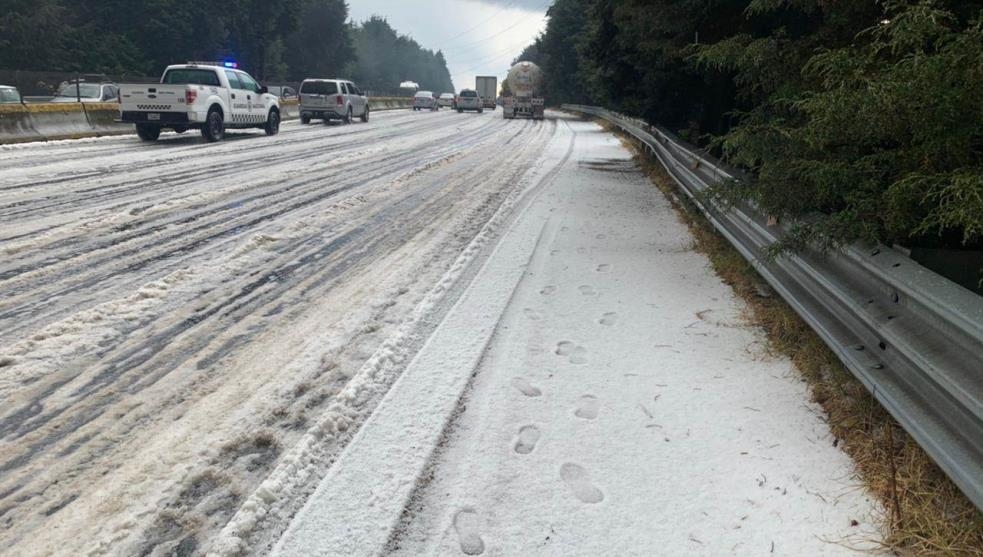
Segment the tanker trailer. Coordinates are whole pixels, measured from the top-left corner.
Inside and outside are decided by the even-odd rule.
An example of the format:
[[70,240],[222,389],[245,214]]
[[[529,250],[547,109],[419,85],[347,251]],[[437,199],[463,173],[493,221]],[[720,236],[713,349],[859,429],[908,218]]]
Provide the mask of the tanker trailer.
[[543,119],[545,102],[543,95],[543,72],[537,65],[523,60],[510,69],[507,79],[510,95],[504,98],[504,118],[508,119],[519,118]]

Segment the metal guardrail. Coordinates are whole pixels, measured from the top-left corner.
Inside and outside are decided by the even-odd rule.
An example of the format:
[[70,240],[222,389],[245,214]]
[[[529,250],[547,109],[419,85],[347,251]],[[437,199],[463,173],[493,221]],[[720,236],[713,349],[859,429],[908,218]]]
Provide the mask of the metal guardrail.
[[766,218],[751,207],[722,208],[708,202],[699,194],[715,181],[735,179],[734,173],[662,130],[641,121],[595,107],[564,104],[566,110],[592,115],[611,122],[643,143],[714,225],[813,329],[979,509],[983,509],[983,298],[923,267],[893,248],[857,243],[833,254],[805,253],[774,259],[765,256],[766,249],[784,234],[782,226],[769,226]]

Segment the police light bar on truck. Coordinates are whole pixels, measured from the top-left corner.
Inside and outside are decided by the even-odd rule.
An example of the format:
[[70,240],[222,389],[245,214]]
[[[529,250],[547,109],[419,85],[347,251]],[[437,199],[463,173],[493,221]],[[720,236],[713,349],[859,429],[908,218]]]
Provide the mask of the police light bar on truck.
[[237,69],[238,67],[238,63],[233,61],[188,61],[187,65],[213,66]]

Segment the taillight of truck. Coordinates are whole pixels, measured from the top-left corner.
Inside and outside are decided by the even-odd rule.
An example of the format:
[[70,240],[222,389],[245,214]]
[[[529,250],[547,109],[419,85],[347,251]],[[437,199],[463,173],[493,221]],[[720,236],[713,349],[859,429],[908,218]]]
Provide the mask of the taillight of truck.
[[338,106],[342,106],[344,103],[344,99],[342,95],[338,95],[337,97],[336,95],[336,103]]
[[185,101],[187,105],[194,104],[197,98],[197,91],[193,90],[187,90],[185,96]]

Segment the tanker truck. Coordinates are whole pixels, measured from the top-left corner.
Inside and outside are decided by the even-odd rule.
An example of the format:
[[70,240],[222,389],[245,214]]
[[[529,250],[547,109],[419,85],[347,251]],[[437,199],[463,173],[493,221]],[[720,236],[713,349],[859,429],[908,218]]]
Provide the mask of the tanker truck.
[[520,118],[543,119],[545,100],[543,96],[543,72],[537,65],[527,61],[518,63],[510,69],[507,79],[509,94],[503,100],[504,118],[509,119]]

